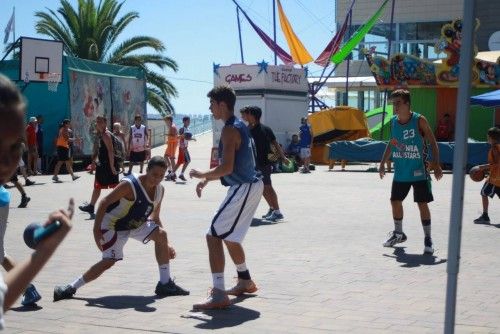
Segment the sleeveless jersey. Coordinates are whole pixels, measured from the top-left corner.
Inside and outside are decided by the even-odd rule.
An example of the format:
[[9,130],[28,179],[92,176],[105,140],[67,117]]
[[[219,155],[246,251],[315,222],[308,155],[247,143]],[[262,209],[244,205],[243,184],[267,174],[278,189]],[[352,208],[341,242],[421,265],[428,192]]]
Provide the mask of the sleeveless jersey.
[[120,231],[132,230],[139,227],[146,222],[147,219],[153,211],[155,206],[158,205],[162,197],[164,189],[160,184],[156,188],[154,199],[151,200],[136,175],[130,174],[122,179],[122,181],[130,182],[134,195],[134,200],[130,201],[125,198],[122,198],[118,201],[110,205],[107,209],[102,222],[103,228],[111,230]]
[[[489,150],[488,155],[488,162],[490,165],[490,173],[487,181],[497,187],[500,187],[500,163],[498,160],[495,164],[493,153],[494,148],[493,147]],[[492,144],[497,147],[496,148],[496,149],[500,149],[500,144]]]
[[[233,127],[239,132],[241,139],[241,145],[235,153],[233,170],[231,174],[221,177],[221,183],[225,186],[230,186],[247,183],[252,183],[257,181],[255,166],[255,148],[248,129],[245,124],[234,116],[227,120],[224,127]],[[219,141],[218,153],[219,155],[220,163],[222,163],[223,146],[222,141]]]
[[[176,128],[175,124],[172,124],[172,131],[169,131],[166,142],[167,145],[177,145],[178,141],[177,129]],[[171,132],[173,133],[170,133]]]
[[69,148],[69,143],[68,139],[65,138],[63,134],[63,129],[62,127],[59,131],[56,143],[56,146],[60,147]]
[[141,152],[145,150],[146,143],[145,139],[146,133],[146,128],[142,123],[138,129],[135,125],[131,125],[131,133],[132,137],[131,146],[131,151],[136,152]]
[[396,115],[391,119],[391,139],[389,143],[391,146],[391,155],[395,170],[394,175],[394,181],[409,182],[424,180],[428,179],[428,174],[425,165],[425,161],[427,157],[427,149],[423,138],[419,131],[418,122],[421,115],[412,111],[411,119],[405,124],[400,124]]
[[[187,148],[188,146],[188,140],[187,140],[182,137],[180,137],[179,142],[179,148]],[[188,133],[191,131],[186,127],[181,127],[183,128],[179,129],[179,135],[182,135],[186,133]]]

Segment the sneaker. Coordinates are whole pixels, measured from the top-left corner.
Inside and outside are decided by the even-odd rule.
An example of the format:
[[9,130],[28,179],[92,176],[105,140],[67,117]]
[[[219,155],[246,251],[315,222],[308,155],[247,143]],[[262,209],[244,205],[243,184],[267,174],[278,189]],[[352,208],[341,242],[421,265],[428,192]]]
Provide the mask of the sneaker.
[[80,178],[81,177],[76,175],[72,177],[73,182],[74,181]]
[[172,173],[170,176],[170,180],[174,182],[175,182],[177,177],[175,173]]
[[239,296],[245,293],[252,293],[257,292],[258,288],[254,282],[254,281],[250,279],[251,280],[238,279],[238,281],[236,285],[232,288],[228,290],[226,290],[226,294],[230,295]]
[[433,244],[432,239],[431,237],[425,237],[424,242],[424,254],[427,254],[432,255],[434,252]]
[[171,278],[168,283],[162,284],[159,281],[155,289],[155,294],[162,297],[169,296],[188,295],[191,293],[190,292],[182,288],[176,284],[175,283]]
[[268,219],[269,216],[271,216],[271,214],[275,211],[271,208],[269,208],[268,212],[264,215],[261,217],[264,219]]
[[489,224],[490,222],[489,216],[488,215],[483,213],[480,217],[474,220],[474,223],[477,224]]
[[35,184],[35,182],[28,179],[26,179],[25,184],[25,186],[30,186]]
[[76,289],[74,288],[70,285],[66,285],[64,286],[56,286],[54,289],[53,299],[54,302],[65,299],[71,299],[76,292]]
[[84,203],[84,205],[80,206],[79,207],[80,210],[84,212],[86,212],[92,215],[93,213],[94,215],[94,205],[93,205],[89,203]]
[[34,305],[41,299],[41,295],[38,292],[33,284],[29,284],[25,291],[24,291],[21,303],[24,306],[30,306]]
[[391,247],[395,245],[396,244],[404,242],[407,240],[407,236],[402,232],[399,232],[393,231],[390,237],[383,245],[385,247]]
[[275,222],[279,220],[285,219],[284,218],[283,214],[279,213],[278,213],[275,211],[273,211],[272,214],[267,217],[267,220]]
[[187,180],[182,173],[181,175],[180,173],[179,178],[179,179],[183,181],[187,181]]
[[301,173],[310,173],[310,169],[307,169],[303,167],[298,171]]
[[231,302],[225,291],[216,288],[212,288],[207,298],[204,302],[193,305],[193,309],[196,310],[222,309],[227,307],[231,305]]
[[21,202],[18,207],[19,208],[26,208],[28,204],[29,200],[30,202],[30,197],[28,197],[25,195],[21,197]]
[[58,177],[59,176],[53,176],[52,179],[54,182],[59,183],[61,182]]

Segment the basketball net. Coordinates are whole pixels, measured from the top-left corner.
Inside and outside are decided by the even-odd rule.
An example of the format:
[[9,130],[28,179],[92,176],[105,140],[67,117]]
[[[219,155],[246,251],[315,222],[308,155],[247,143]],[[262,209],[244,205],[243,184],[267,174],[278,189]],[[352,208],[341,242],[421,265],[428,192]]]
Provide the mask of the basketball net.
[[61,74],[59,73],[48,73],[47,82],[48,86],[48,90],[52,92],[57,92],[58,86],[60,79]]

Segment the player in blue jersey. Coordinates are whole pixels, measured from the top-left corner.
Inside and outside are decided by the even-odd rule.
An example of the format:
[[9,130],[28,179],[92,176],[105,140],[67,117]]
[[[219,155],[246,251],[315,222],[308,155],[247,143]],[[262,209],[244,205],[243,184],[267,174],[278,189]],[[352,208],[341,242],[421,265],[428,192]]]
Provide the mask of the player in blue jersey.
[[155,241],[155,253],[159,268],[159,274],[160,278],[155,290],[157,296],[188,295],[189,291],[185,290],[174,283],[170,276],[170,269],[169,260],[175,257],[175,251],[168,243],[167,235],[160,218],[160,212],[161,202],[164,196],[164,189],[160,182],[164,179],[167,168],[165,158],[156,155],[148,163],[146,174],[138,176],[131,174],[125,177],[111,193],[100,202],[96,215],[94,226],[94,236],[97,247],[102,251],[102,260],[93,265],[81,276],[77,278],[70,284],[63,286],[56,286],[54,290],[54,301],[72,298],[78,288],[96,279],[109,269],[118,261],[123,259],[123,248],[128,239],[132,238],[145,244],[151,240]]
[[[252,293],[258,290],[251,277],[245,261],[245,253],[242,246],[242,242],[249,228],[263,192],[263,183],[256,175],[255,167],[254,146],[247,126],[233,114],[236,97],[234,90],[226,86],[219,86],[211,90],[207,95],[210,99],[210,109],[215,119],[224,121],[224,125],[219,143],[219,166],[204,172],[192,169],[189,176],[201,179],[196,188],[197,194],[200,198],[202,190],[210,180],[220,180],[224,186],[228,187],[227,195],[217,211],[207,232],[206,237],[213,282],[213,288],[206,301],[193,305],[193,309],[206,309],[223,308],[231,305],[227,294],[239,296],[244,293]],[[224,281],[224,243],[236,267],[238,276],[238,283],[231,289],[226,291]]]
[[[390,237],[384,244],[385,248],[406,241],[407,237],[402,229],[403,213],[402,203],[413,186],[414,201],[418,206],[425,237],[424,242],[424,253],[433,255],[434,249],[431,234],[431,215],[429,210],[428,203],[433,201],[429,171],[433,169],[436,180],[441,180],[442,174],[439,158],[439,151],[435,137],[425,117],[411,110],[410,94],[408,90],[398,89],[392,92],[391,97],[395,116],[391,119],[391,138],[385,150],[379,169],[380,178],[384,178],[386,161],[393,160],[395,170],[391,193],[391,204],[395,228]],[[427,143],[431,146],[433,162],[427,161],[428,156]]]

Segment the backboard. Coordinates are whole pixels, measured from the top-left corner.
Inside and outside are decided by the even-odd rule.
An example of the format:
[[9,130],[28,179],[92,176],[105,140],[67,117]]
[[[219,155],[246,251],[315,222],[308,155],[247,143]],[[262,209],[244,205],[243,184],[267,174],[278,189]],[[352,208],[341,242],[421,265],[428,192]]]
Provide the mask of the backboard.
[[[61,41],[39,39],[26,37],[21,37],[21,52],[20,56],[21,62],[20,66],[19,79],[26,82],[47,82],[54,79],[49,78],[49,73],[62,73],[62,66],[63,44]],[[59,82],[61,82],[63,76],[59,74]]]

